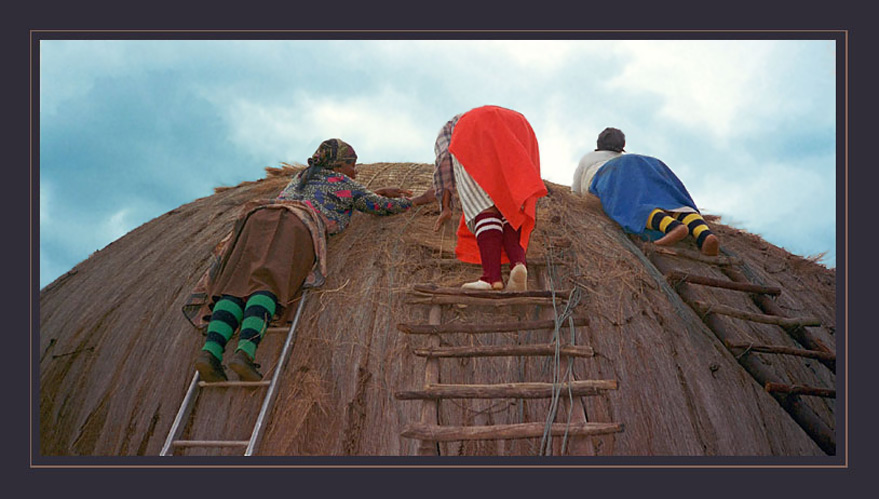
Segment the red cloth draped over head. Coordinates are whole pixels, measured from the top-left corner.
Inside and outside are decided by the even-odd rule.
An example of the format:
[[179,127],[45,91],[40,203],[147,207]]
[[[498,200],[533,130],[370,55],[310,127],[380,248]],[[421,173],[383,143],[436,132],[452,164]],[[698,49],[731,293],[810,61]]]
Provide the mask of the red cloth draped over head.
[[[540,175],[539,154],[537,139],[530,125],[523,115],[515,111],[495,106],[483,106],[469,111],[461,116],[454,128],[449,149],[469,174],[486,192],[514,229],[522,228],[520,242],[523,249],[527,251],[530,236],[535,224],[537,199],[548,194]],[[462,215],[457,232],[456,258],[469,263],[482,263],[474,234],[468,229]],[[502,263],[509,263],[508,255],[502,254]]]

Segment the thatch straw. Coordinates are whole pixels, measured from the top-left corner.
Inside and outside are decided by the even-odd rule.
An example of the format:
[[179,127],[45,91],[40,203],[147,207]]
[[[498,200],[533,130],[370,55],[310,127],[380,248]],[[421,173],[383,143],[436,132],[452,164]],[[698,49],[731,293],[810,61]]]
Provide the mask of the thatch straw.
[[[554,289],[577,289],[581,298],[573,313],[590,319],[573,333],[574,343],[592,347],[596,356],[572,361],[575,379],[616,379],[620,389],[583,400],[588,421],[624,423],[625,432],[590,438],[598,455],[822,455],[821,450],[738,364],[735,358],[680,298],[638,248],[603,213],[597,200],[575,197],[568,187],[547,183],[550,193],[538,206],[538,222],[528,254],[529,261],[544,263]],[[44,455],[156,455],[159,451],[193,372],[192,362],[204,339],[179,313],[185,297],[208,264],[209,251],[230,226],[238,207],[252,198],[275,196],[298,166],[267,169],[267,178],[223,189],[152,220],[98,252],[40,292],[40,453]],[[406,424],[420,421],[420,402],[395,400],[394,392],[422,388],[425,360],[411,354],[411,349],[427,347],[426,339],[398,332],[397,323],[426,323],[428,307],[405,304],[408,287],[421,282],[453,287],[479,276],[478,266],[440,263],[454,254],[454,224],[433,233],[436,207],[426,206],[392,218],[355,214],[349,229],[329,241],[329,277],[326,285],[309,296],[260,455],[411,455],[418,443],[399,436]],[[825,323],[812,331],[834,349],[835,273],[806,258],[797,257],[755,236],[708,219],[726,251],[743,259],[753,281],[784,290],[776,302],[786,311],[806,311]],[[261,396],[219,390],[203,394],[186,435],[193,439],[240,438],[250,430]],[[551,358],[455,358],[441,360],[440,380],[449,383],[490,383],[550,380],[555,367]],[[543,400],[448,400],[440,403],[439,421],[444,425],[501,424],[545,421],[551,405]],[[394,186],[422,192],[431,185],[431,165],[381,163],[361,166],[359,181],[373,188]],[[814,360],[753,353],[775,368],[781,381],[832,387],[836,377]],[[553,312],[524,306],[495,309],[449,307],[443,311],[443,322],[476,323],[552,318]],[[540,439],[504,442],[442,443],[441,452],[450,455],[537,454]],[[525,331],[492,335],[445,335],[443,346],[486,345],[550,341],[553,331]],[[728,320],[743,342],[797,346],[776,327]],[[701,301],[754,309],[748,296],[732,290],[699,289]],[[256,360],[272,367],[281,339],[267,337]],[[829,425],[835,422],[834,400],[806,400]],[[705,273],[706,266],[682,260],[681,270]],[[528,285],[538,287],[538,265],[532,265]],[[213,454],[212,449],[189,449],[186,454]],[[709,277],[724,277],[718,270],[708,269]]]

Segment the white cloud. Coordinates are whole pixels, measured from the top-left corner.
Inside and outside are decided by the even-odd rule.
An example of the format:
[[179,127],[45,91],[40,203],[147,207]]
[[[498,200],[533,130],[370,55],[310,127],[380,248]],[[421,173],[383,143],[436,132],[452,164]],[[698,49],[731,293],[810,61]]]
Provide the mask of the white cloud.
[[[139,41],[81,40],[42,40],[40,44],[40,113],[51,114],[64,101],[81,98],[89,92],[97,79],[124,76],[130,77],[156,66],[166,66],[170,61],[167,56],[179,53],[170,42],[162,43]],[[143,53],[149,43],[149,54]]]
[[130,222],[126,220],[129,214],[129,210],[126,207],[109,216],[101,225],[102,237],[96,237],[95,240],[114,241],[127,233],[134,228]]
[[[456,62],[475,68],[487,62],[494,61],[500,66],[513,64],[519,68],[528,68],[536,73],[562,67],[575,52],[590,48],[601,42],[581,42],[566,40],[421,40],[417,41],[396,41],[352,42],[354,49],[365,49],[364,52],[381,53],[388,61],[405,60],[417,63],[426,63],[425,67],[441,68]],[[482,64],[474,64],[477,60]]]
[[[88,92],[96,78],[116,78],[119,85],[142,83],[147,73],[158,82],[163,74],[176,84],[189,85],[214,106],[218,116],[230,130],[228,140],[257,164],[251,174],[237,161],[216,165],[217,175],[234,177],[232,183],[264,174],[259,168],[283,161],[304,161],[319,141],[336,135],[352,143],[363,161],[432,161],[433,141],[444,120],[457,113],[482,104],[504,105],[525,113],[539,137],[543,178],[566,186],[581,155],[594,147],[596,134],[606,126],[619,126],[628,133],[631,151],[658,155],[676,171],[701,206],[778,245],[798,236],[814,246],[835,223],[832,171],[820,167],[810,151],[799,150],[797,165],[786,163],[798,139],[787,139],[795,124],[797,137],[821,138],[832,129],[834,114],[833,42],[785,40],[676,41],[544,40],[113,41],[41,41],[41,112],[49,112],[66,99],[101,98]],[[41,239],[83,257],[131,230],[137,209],[85,214],[56,194],[73,186],[40,182]],[[727,165],[754,164],[746,155],[770,131],[782,144],[755,168],[735,176]],[[50,269],[41,247],[41,271]],[[160,164],[162,157],[155,151],[149,160]],[[40,165],[48,179],[53,165]],[[186,120],[187,107],[181,105],[180,116]],[[812,218],[803,219],[802,213],[811,209]],[[160,206],[155,214],[174,207]],[[802,251],[814,254],[828,248]]]
[[413,97],[386,88],[381,94],[370,96],[353,96],[339,99],[303,92],[287,105],[266,105],[246,100],[238,100],[228,111],[228,119],[233,129],[233,140],[241,148],[251,150],[255,154],[263,154],[267,151],[277,151],[285,156],[277,161],[302,161],[313,151],[301,149],[303,143],[315,146],[322,140],[332,137],[342,138],[352,144],[363,162],[428,160],[434,136],[441,124],[425,124],[417,119],[421,106]]
[[664,117],[696,129],[703,128],[717,137],[728,136],[754,109],[759,109],[756,96],[763,94],[765,68],[773,49],[773,42],[752,40],[720,41],[653,40],[649,41],[623,41],[616,47],[620,54],[628,59],[621,74],[607,82],[610,88],[655,95],[661,99],[660,113]]
[[[594,138],[584,136],[583,130],[591,130],[576,121],[570,114],[565,96],[550,96],[538,114],[526,115],[539,140],[541,167],[541,174],[543,178],[552,182],[563,185],[570,185],[573,177],[573,173],[581,157],[590,150],[589,144],[594,142]],[[596,123],[595,128],[601,130]]]
[[804,170],[797,165],[781,164],[768,164],[759,177],[732,180],[715,174],[701,184],[701,190],[690,192],[705,212],[722,215],[724,222],[760,235],[778,245],[792,248],[801,254],[816,254],[834,249],[835,238],[826,240],[828,228],[832,229],[836,225],[835,200],[835,182],[824,175]]
[[536,74],[550,72],[564,68],[573,56],[583,56],[585,52],[598,52],[606,42],[589,41],[589,42],[562,40],[497,40],[484,42],[481,53],[487,57],[501,56],[516,64],[521,69],[528,69]]
[[[296,109],[279,106],[269,106],[243,99],[231,103],[225,111],[227,120],[231,128],[231,135],[230,139],[236,146],[253,154],[260,155],[267,151],[286,151],[288,142],[307,139],[310,135],[309,124],[304,121],[301,115]],[[281,160],[286,158],[277,158]]]
[[[44,214],[43,203],[47,202],[41,196],[40,245],[40,287],[47,285],[53,280],[93,253],[130,232],[138,224],[131,220],[133,209],[126,207],[108,215],[99,216],[73,211]],[[52,188],[41,185],[41,194],[52,192]],[[59,244],[66,247],[66,254],[58,254]]]
[[[40,181],[40,221],[39,225],[40,239],[39,261],[40,287],[44,287],[90,254],[124,235],[134,228],[132,223],[128,220],[130,209],[124,208],[94,223],[87,218],[83,219],[79,213],[63,212],[55,213],[52,209],[54,188],[50,183]],[[72,258],[58,258],[57,247],[60,244],[66,245],[68,254],[77,255]],[[55,247],[55,252],[45,249]]]
[[441,125],[423,125],[416,118],[420,106],[408,96],[391,91],[386,91],[372,98],[357,97],[344,100],[337,100],[322,98],[311,100],[307,103],[306,118],[322,136],[344,136],[363,143],[359,146],[354,146],[365,161],[385,161],[402,160],[407,157],[417,156],[420,149],[412,150],[410,144],[421,144],[426,141],[433,141],[431,137]]

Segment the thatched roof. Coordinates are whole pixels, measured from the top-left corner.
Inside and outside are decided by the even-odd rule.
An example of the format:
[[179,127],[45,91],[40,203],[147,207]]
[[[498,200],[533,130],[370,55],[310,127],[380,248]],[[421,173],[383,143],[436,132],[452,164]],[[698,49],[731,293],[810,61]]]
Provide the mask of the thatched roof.
[[[556,290],[577,289],[580,297],[573,316],[588,318],[588,324],[575,329],[574,343],[591,347],[596,355],[572,361],[575,379],[616,379],[619,388],[582,399],[588,421],[623,423],[623,432],[590,438],[594,454],[610,456],[772,456],[825,455],[817,443],[743,367],[694,310],[687,305],[640,249],[603,213],[597,201],[574,196],[568,187],[547,183],[550,194],[539,202],[537,225],[529,252],[531,288],[537,288],[538,268],[546,267]],[[211,249],[229,229],[239,206],[254,198],[273,196],[284,186],[293,168],[269,169],[268,178],[221,190],[157,217],[99,251],[40,292],[40,455],[158,455],[193,373],[193,361],[204,339],[179,312],[188,294],[206,268]],[[402,334],[398,323],[427,323],[428,306],[408,304],[410,287],[421,282],[453,287],[480,274],[476,266],[444,263],[453,256],[454,226],[433,233],[436,209],[423,207],[395,217],[374,217],[357,212],[348,230],[329,240],[329,277],[325,286],[309,295],[259,455],[415,455],[419,441],[400,437],[405,425],[421,420],[421,402],[396,399],[395,393],[422,388],[426,360],[411,353],[429,342],[427,336]],[[783,290],[773,302],[790,316],[815,316],[823,323],[808,332],[835,351],[835,271],[767,243],[758,237],[709,219],[727,255],[741,258],[751,281]],[[202,394],[186,434],[192,439],[247,439],[262,399],[260,391],[213,390]],[[551,380],[554,367],[552,358],[442,358],[440,376],[442,383],[500,383]],[[439,422],[449,425],[479,425],[545,421],[551,408],[547,400],[452,400],[440,402]],[[783,383],[833,388],[835,373],[814,359],[749,352]],[[396,186],[420,192],[431,184],[431,165],[382,163],[361,166],[359,180],[372,188]],[[442,323],[480,323],[553,318],[553,311],[530,306],[504,307],[444,307]],[[536,455],[540,450],[540,438],[439,444],[442,455]],[[725,326],[742,342],[801,347],[779,327],[722,317]],[[527,340],[549,341],[552,330],[487,335],[461,334],[443,336],[443,345],[513,344]],[[690,285],[690,293],[706,302],[761,312],[746,293]],[[834,398],[798,397],[829,428],[835,427]],[[266,337],[256,359],[269,372],[281,347],[281,336]],[[724,278],[719,268],[676,258],[678,269]],[[184,454],[217,454],[217,450],[187,450]]]

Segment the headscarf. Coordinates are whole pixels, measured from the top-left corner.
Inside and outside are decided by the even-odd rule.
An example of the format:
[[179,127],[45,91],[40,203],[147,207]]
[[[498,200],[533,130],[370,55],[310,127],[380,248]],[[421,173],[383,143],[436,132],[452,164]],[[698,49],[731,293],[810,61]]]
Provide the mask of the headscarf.
[[347,161],[356,160],[357,156],[352,146],[338,138],[333,138],[323,141],[313,155],[307,160],[308,166],[301,175],[298,189],[301,189],[313,176],[316,171],[323,169],[333,169],[343,164]]

